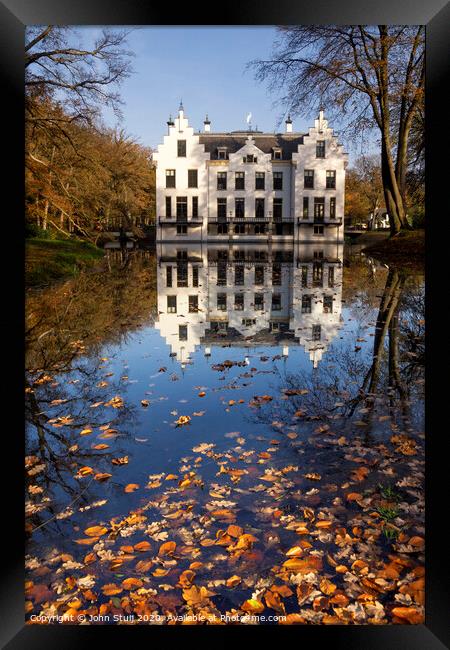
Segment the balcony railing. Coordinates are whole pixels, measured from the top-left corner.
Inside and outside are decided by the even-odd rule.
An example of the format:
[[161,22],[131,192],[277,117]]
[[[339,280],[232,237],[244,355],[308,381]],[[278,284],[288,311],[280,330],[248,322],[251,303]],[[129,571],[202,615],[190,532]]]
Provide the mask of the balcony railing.
[[297,222],[299,226],[304,225],[333,225],[338,226],[342,225],[342,218],[328,217],[307,217],[309,218],[298,217]]
[[161,216],[157,218],[160,225],[186,225],[193,224],[197,225],[203,223],[203,217],[201,216],[176,217],[176,216],[169,217],[165,216]]
[[235,216],[219,217],[215,216],[211,217],[208,217],[208,223],[275,223],[294,223],[294,217],[281,217],[283,218],[268,216],[260,216],[254,215],[252,216]]

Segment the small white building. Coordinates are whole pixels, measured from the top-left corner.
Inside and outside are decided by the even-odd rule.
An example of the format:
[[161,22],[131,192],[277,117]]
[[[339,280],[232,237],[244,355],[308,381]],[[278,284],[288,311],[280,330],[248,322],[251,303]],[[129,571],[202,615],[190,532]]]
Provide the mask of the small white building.
[[168,133],[153,156],[156,166],[156,201],[157,241],[212,242],[327,242],[342,243],[344,238],[344,212],[345,172],[348,156],[330,128],[322,110],[307,134],[294,132],[290,116],[285,123],[285,133],[265,133],[255,130],[213,133],[209,118],[205,118],[203,132],[194,132],[180,104],[177,118],[168,120]]

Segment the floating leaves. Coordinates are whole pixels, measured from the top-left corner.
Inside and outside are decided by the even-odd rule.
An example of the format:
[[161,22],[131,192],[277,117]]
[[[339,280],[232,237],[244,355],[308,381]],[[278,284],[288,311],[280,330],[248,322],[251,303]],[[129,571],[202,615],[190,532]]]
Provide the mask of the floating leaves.
[[104,535],[108,532],[108,528],[101,526],[94,526],[86,529],[84,530],[85,534],[91,537],[96,537]]
[[124,404],[123,400],[120,396],[116,396],[112,398],[109,401],[104,403],[104,406],[110,406],[116,409],[123,408]]
[[130,483],[125,486],[124,490],[126,493],[130,493],[135,491],[135,490],[139,489],[139,485],[135,483]]
[[178,426],[181,426],[189,424],[191,420],[191,417],[189,416],[183,416],[185,415],[181,416],[177,419],[175,424]]
[[164,543],[160,546],[158,553],[159,556],[171,555],[175,552],[177,544],[173,541],[169,541]]

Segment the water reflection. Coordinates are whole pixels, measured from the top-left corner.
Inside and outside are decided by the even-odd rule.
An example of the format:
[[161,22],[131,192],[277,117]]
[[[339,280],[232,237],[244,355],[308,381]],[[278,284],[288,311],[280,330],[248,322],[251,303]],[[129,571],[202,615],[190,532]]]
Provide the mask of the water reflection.
[[[423,589],[405,590],[423,568],[423,451],[424,299],[423,280],[363,257],[348,257],[341,246],[178,245],[166,243],[155,251],[107,249],[103,274],[82,275],[61,285],[27,296],[26,448],[28,557],[29,586],[27,613],[67,611],[68,603],[79,597],[83,611],[154,612],[186,612],[187,590],[182,581],[196,561],[195,589],[205,587],[214,594],[201,605],[218,617],[275,584],[291,585],[282,607],[310,622],[399,622],[391,612],[393,603],[413,603],[414,615],[423,616]],[[322,579],[332,580],[340,607],[323,597]],[[160,545],[176,543],[176,551],[167,558]],[[285,564],[293,561],[300,572],[293,577]],[[145,587],[129,593],[128,579]],[[286,550],[295,548],[294,560],[286,560]],[[241,581],[231,588],[226,582],[232,576]],[[176,425],[181,415],[189,417],[187,425]],[[302,569],[313,570],[304,585]],[[224,532],[231,523],[237,540]],[[94,600],[85,593],[87,584],[94,589]],[[379,605],[367,599],[373,591]],[[365,582],[372,573],[379,582]],[[344,564],[345,574],[333,569]],[[39,599],[44,585],[45,601]]]
[[[89,502],[96,487],[80,491],[80,483],[73,478],[78,468],[94,464],[100,473],[106,469],[111,456],[105,444],[103,449],[84,444],[80,432],[104,428],[113,438],[125,423],[129,428],[135,421],[135,406],[125,400],[122,408],[104,407],[115,395],[126,396],[128,386],[121,377],[113,377],[107,366],[108,359],[102,356],[105,345],[126,345],[133,331],[153,321],[155,313],[154,255],[148,251],[135,251],[124,259],[123,250],[108,250],[106,258],[107,273],[88,274],[42,291],[29,291],[26,302],[26,373],[25,404],[27,469],[26,477],[27,503],[27,531],[36,530],[50,517],[60,512],[60,502],[69,503],[67,497],[79,497],[80,504]],[[38,505],[32,491],[37,478],[42,480],[45,499]],[[57,519],[52,526],[59,526]]]
[[158,249],[157,290],[158,298],[158,319],[156,326],[169,345],[171,354],[184,366],[198,345],[202,346],[205,354],[210,355],[212,345],[217,344],[248,348],[262,345],[283,347],[283,355],[288,356],[291,346],[302,346],[315,369],[341,326],[342,294],[342,267],[343,245],[299,245],[294,248],[246,246],[177,246],[173,244],[162,244]]

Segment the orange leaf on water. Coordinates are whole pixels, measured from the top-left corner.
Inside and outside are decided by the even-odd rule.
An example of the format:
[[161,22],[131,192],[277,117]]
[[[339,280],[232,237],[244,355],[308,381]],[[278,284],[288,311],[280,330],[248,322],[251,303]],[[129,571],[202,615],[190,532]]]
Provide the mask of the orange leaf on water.
[[170,541],[163,543],[160,547],[158,553],[159,556],[169,555],[173,554],[176,548],[176,543],[172,541]]
[[129,485],[128,483],[124,489],[125,492],[128,493],[134,492],[135,490],[139,489],[139,485],[134,483],[130,483]]

